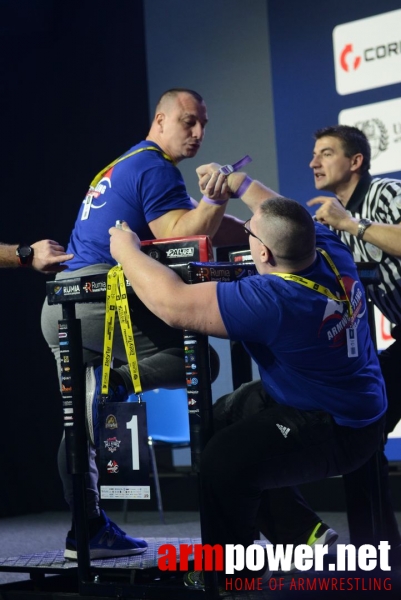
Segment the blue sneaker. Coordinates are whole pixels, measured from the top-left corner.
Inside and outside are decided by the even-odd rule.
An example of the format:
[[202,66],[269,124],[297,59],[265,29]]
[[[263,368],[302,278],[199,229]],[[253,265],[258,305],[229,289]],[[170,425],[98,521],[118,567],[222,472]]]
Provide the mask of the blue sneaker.
[[[99,530],[95,536],[90,539],[89,548],[90,546],[90,559],[109,558],[142,554],[146,551],[148,545],[145,540],[130,537],[113,522],[112,522],[102,510],[101,514],[104,519],[105,523]],[[75,532],[71,530],[67,533],[66,544],[66,548],[63,556],[68,559],[77,560],[77,549],[76,545]]]
[[[95,447],[99,448],[99,430],[98,409],[98,405],[100,398],[101,390],[102,368],[101,366],[95,368],[92,366],[86,368],[86,420],[88,433],[90,441]],[[109,402],[125,402],[128,398],[128,394],[126,390],[122,385],[116,386],[110,384],[109,391]]]

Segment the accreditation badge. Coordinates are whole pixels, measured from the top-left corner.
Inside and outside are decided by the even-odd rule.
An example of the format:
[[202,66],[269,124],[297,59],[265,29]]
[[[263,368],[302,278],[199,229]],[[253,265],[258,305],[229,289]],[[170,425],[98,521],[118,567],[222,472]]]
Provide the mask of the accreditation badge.
[[148,434],[146,412],[146,402],[106,402],[98,405],[99,431],[99,473],[100,495],[101,499],[150,499],[149,472],[149,457]]

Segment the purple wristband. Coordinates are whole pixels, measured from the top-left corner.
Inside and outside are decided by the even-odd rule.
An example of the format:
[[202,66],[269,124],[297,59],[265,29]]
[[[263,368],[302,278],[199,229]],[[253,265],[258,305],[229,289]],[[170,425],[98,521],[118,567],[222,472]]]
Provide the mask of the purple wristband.
[[227,203],[228,199],[226,200],[221,201],[215,200],[210,199],[203,195],[202,200],[205,202],[211,205],[223,206],[224,205]]
[[253,181],[248,175],[247,175],[242,182],[237,191],[233,194],[232,195],[233,198],[241,198]]

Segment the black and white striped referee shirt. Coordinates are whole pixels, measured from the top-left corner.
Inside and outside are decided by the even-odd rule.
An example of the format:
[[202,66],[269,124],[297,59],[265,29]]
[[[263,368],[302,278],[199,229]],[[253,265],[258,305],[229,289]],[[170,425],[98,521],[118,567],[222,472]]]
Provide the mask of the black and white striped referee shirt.
[[[371,286],[369,290],[372,301],[390,322],[396,325],[401,325],[401,259],[388,255],[379,248],[344,231],[336,231],[342,240],[350,247],[356,262],[374,261],[380,264],[381,283],[377,286]],[[347,211],[355,218],[368,218],[375,222],[389,224],[397,224],[401,222],[401,180],[373,177],[367,172],[358,183],[346,207]]]

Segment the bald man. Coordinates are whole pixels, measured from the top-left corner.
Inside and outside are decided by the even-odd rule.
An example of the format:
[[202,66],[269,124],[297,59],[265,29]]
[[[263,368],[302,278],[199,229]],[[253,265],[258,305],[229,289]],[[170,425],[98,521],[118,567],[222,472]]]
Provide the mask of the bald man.
[[[197,203],[189,197],[182,176],[176,165],[185,159],[195,157],[203,140],[208,119],[206,106],[201,96],[195,91],[181,88],[168,90],[159,100],[148,136],[104,169],[94,178],[83,201],[67,248],[74,256],[62,278],[102,273],[106,274],[116,263],[110,254],[108,229],[118,220],[124,220],[135,230],[141,240],[207,234],[219,243],[242,243],[246,241],[241,221],[224,215],[230,194],[225,176],[213,173],[205,187],[203,198]],[[131,308],[141,383],[144,391],[156,388],[176,388],[185,386],[185,377],[182,332],[170,328],[157,318],[139,301],[131,298]],[[146,549],[146,542],[132,538],[117,528],[99,508],[98,475],[95,460],[95,450],[92,446],[87,489],[87,498],[91,556],[99,558],[141,553]],[[104,322],[105,308],[103,304],[77,305],[77,317],[81,319],[84,360],[87,364],[100,359],[103,351]],[[42,331],[57,361],[59,376],[61,373],[57,322],[61,317],[61,306],[48,306],[45,301],[42,314]],[[134,391],[128,366],[124,364],[111,372],[109,397],[117,401],[124,401]],[[88,367],[87,372],[86,396],[90,412],[97,399],[102,368]],[[59,453],[59,467],[67,503],[73,509],[72,481],[66,467],[65,445],[62,441]],[[113,350],[114,358],[126,364],[126,356],[120,328],[116,327]],[[67,536],[65,556],[74,560],[77,556],[74,529],[73,525]],[[208,189],[213,189],[213,200],[207,197]],[[224,227],[220,226],[224,216]]]

